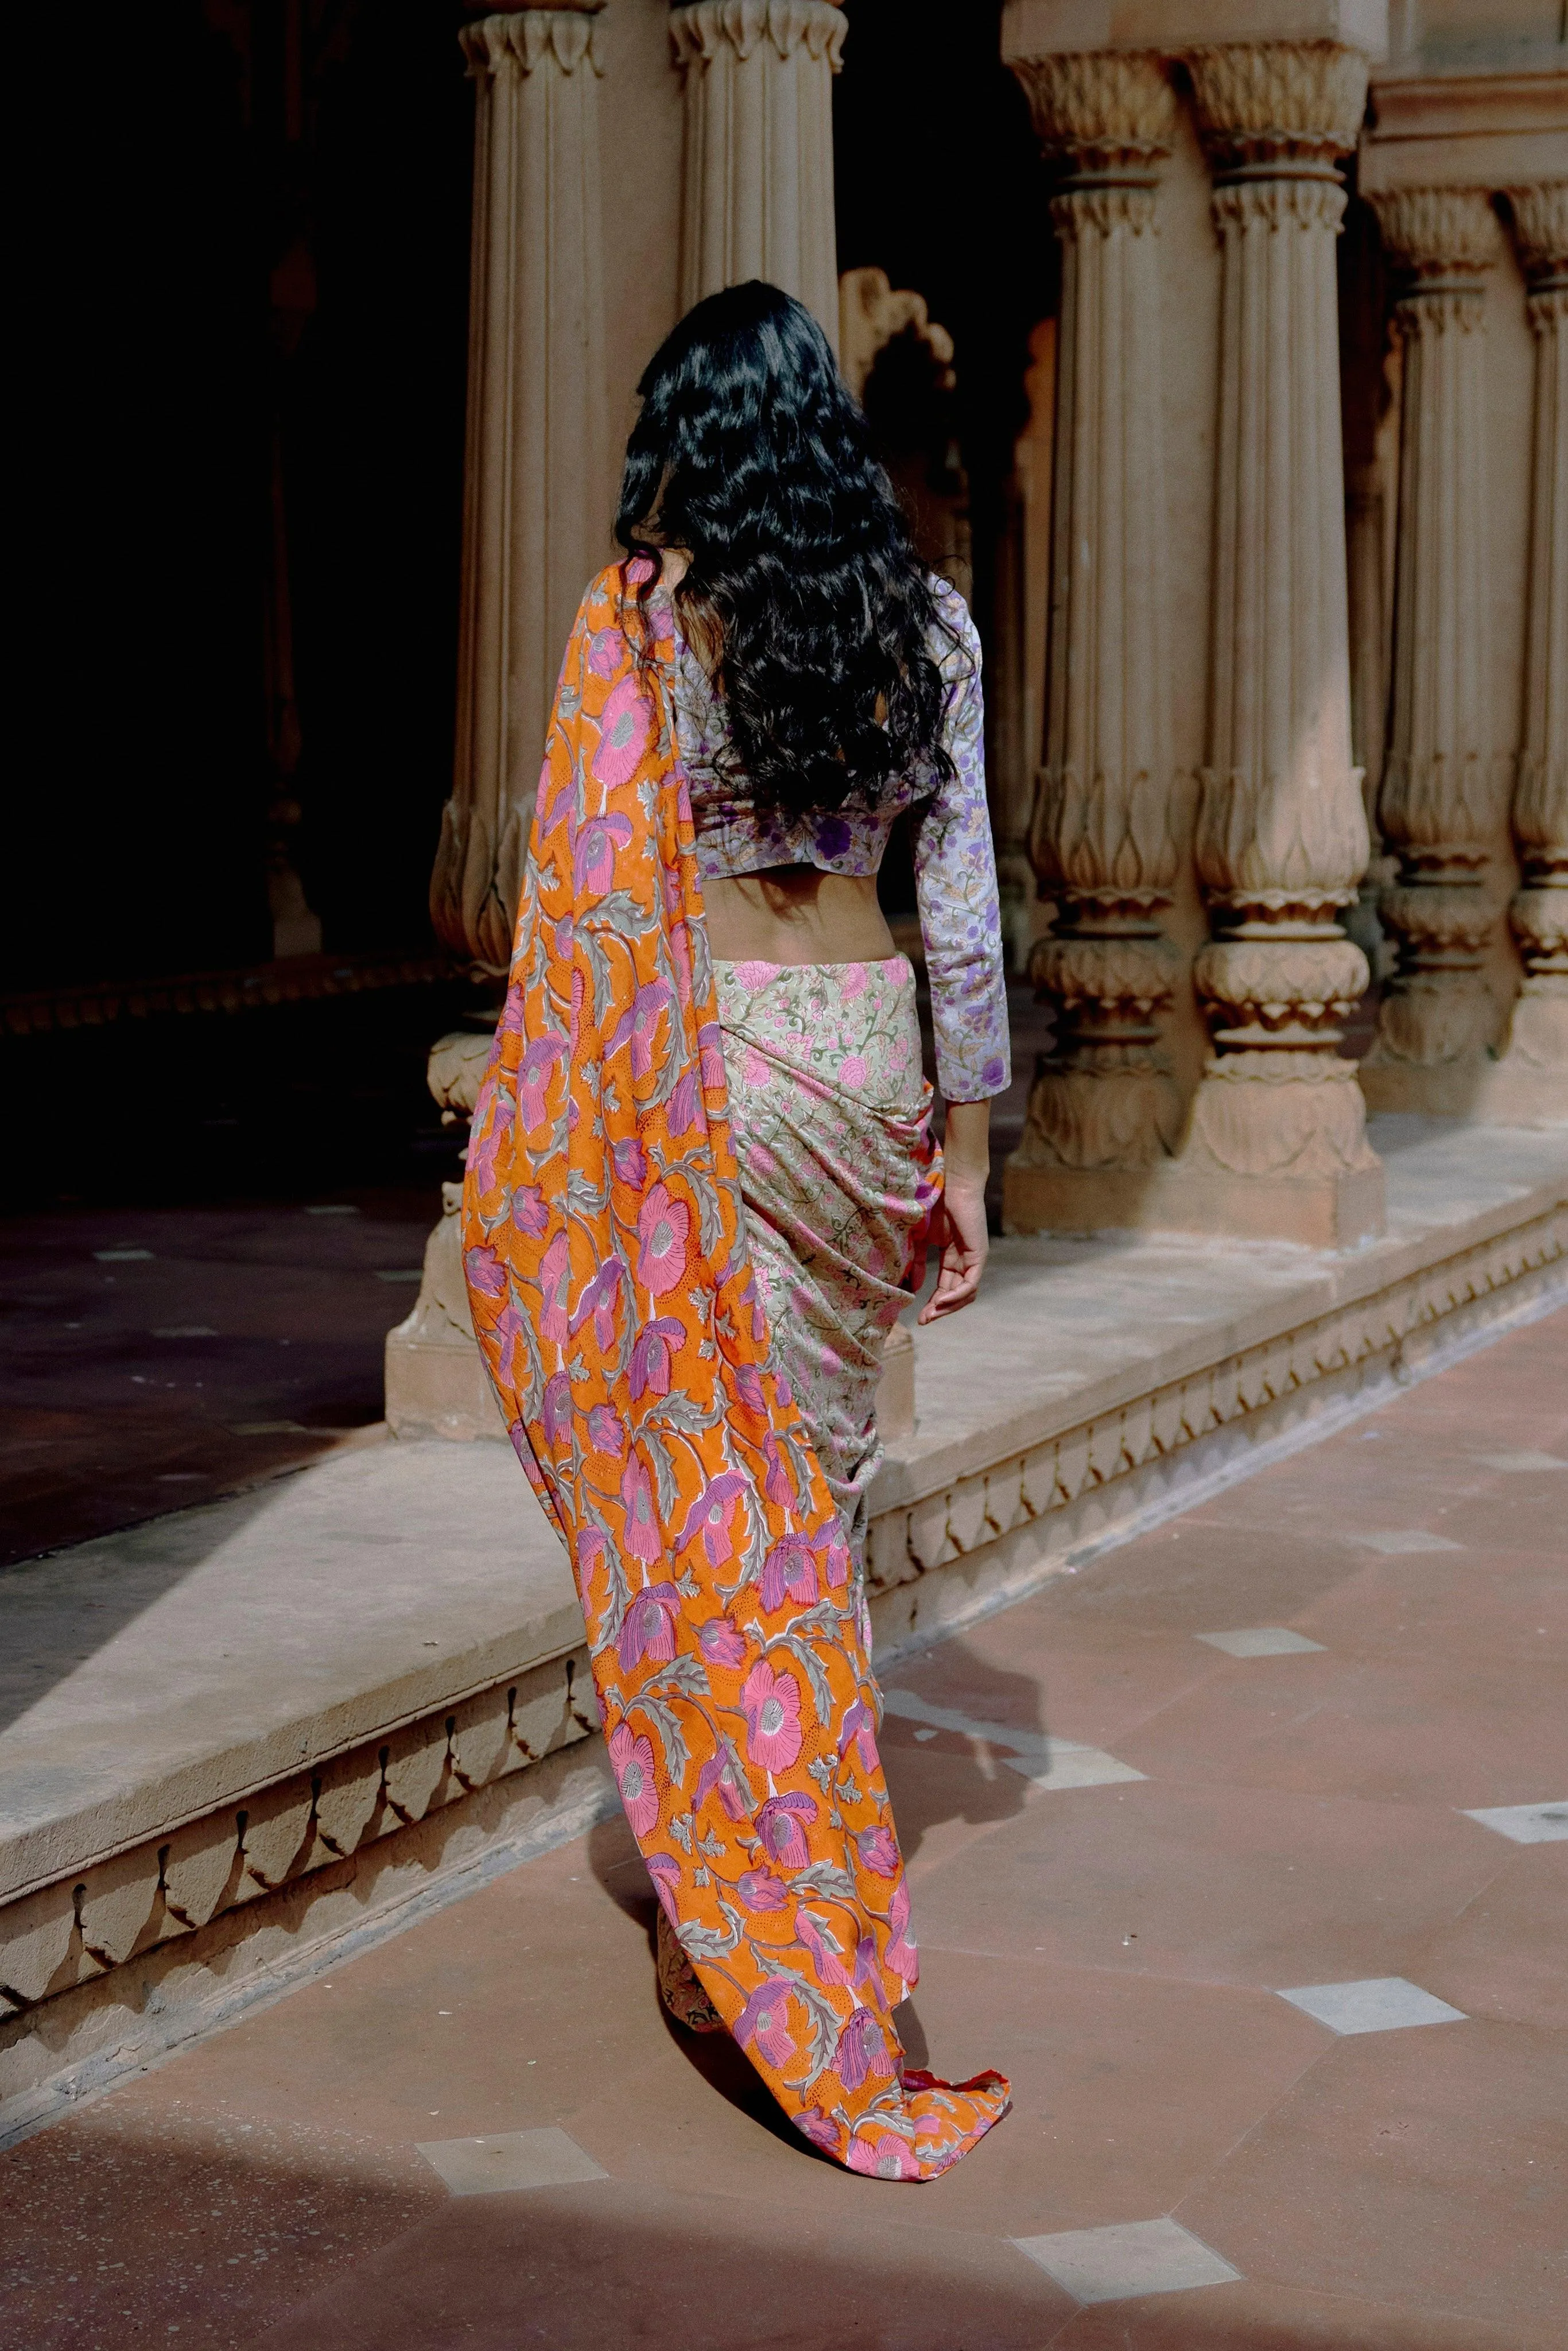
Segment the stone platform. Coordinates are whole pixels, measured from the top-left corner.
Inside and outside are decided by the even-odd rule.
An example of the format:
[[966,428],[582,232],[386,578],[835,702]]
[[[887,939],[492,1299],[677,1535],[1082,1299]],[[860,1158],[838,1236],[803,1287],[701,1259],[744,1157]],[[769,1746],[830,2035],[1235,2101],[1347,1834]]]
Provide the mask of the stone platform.
[[[580,1618],[566,1564],[506,1446],[431,1442],[370,1445],[249,1494],[167,1518],[7,1571],[0,1748],[0,2091],[6,2130],[20,2134],[84,2095],[605,1814],[614,1799],[597,1740]],[[868,1568],[883,1658],[986,1614],[1316,1435],[1561,1297],[1568,1267],[1568,1151],[1552,1136],[1388,1119],[1375,1138],[1388,1167],[1389,1231],[1383,1240],[1343,1254],[1149,1237],[1002,1242],[977,1308],[916,1337],[917,1426],[891,1447],[874,1495]]]
[[1567,1473],[1562,1315],[1528,1323],[1330,1435],[888,1670],[882,1750],[908,1869],[922,1979],[898,2020],[911,2058],[948,2075],[1004,2069],[1015,2108],[963,2165],[918,2190],[839,2172],[788,2128],[733,2043],[685,2037],[664,2022],[653,1993],[652,1886],[622,1819],[606,1820],[356,1955],[342,1947],[289,1997],[182,2050],[0,2156],[0,2339],[37,2351],[162,2343],[222,2351],[1561,2351],[1568,1857],[1568,1583],[1561,1536]]

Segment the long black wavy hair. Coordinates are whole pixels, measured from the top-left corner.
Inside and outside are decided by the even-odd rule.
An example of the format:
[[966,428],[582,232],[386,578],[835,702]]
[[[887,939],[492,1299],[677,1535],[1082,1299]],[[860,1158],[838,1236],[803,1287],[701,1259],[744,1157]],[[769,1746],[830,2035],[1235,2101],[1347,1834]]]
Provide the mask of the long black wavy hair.
[[921,771],[938,781],[953,772],[941,734],[948,691],[932,652],[953,641],[862,413],[841,379],[826,336],[809,310],[778,287],[754,279],[696,304],[657,350],[636,388],[643,406],[628,445],[615,536],[630,555],[657,558],[663,546],[686,551],[690,563],[674,595],[684,634],[716,655],[731,739],[719,766],[761,806],[796,814],[839,808],[853,795],[873,805],[900,778]]

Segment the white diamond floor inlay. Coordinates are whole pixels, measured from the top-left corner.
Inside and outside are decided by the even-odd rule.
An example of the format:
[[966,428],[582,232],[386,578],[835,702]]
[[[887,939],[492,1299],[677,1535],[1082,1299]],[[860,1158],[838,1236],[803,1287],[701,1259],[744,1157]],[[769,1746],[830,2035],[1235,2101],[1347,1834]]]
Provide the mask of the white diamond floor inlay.
[[1481,1464],[1500,1472],[1522,1474],[1531,1472],[1568,1469],[1568,1458],[1554,1456],[1543,1451],[1521,1450],[1478,1456]]
[[1093,1747],[1052,1740],[1048,1759],[1030,1760],[1005,1757],[1004,1763],[1033,1784],[1050,1792],[1143,1780],[1147,1776],[1105,1751]]
[[1173,2219],[1164,2218],[1011,2240],[1017,2247],[1081,2304],[1089,2304],[1240,2281],[1242,2273]]
[[1195,1638],[1236,1658],[1247,1659],[1291,1654],[1322,1653],[1323,1646],[1285,1627],[1258,1627],[1197,1635]]
[[1395,1555],[1459,1551],[1464,1547],[1451,1539],[1423,1530],[1404,1530],[1385,1532],[1358,1534],[1345,1538],[1350,1543],[1373,1549],[1386,1555]]
[[556,2126],[417,2144],[417,2151],[444,2179],[454,2197],[534,2189],[606,2179],[611,2176],[564,2131]]
[[1467,1811],[1464,1815],[1517,1843],[1531,1844],[1568,1839],[1568,1798],[1560,1801]]
[[1390,1978],[1301,1987],[1281,1991],[1279,1995],[1342,2036],[1465,2021],[1464,2013],[1406,1980]]

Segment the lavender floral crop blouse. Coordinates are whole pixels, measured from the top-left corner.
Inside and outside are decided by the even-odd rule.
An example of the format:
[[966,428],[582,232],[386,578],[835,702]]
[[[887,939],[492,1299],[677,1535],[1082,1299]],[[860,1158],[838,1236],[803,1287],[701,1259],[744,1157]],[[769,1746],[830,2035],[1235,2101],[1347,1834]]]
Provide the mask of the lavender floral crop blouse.
[[723,701],[676,627],[677,679],[675,719],[680,752],[690,782],[700,878],[728,878],[782,864],[807,864],[845,875],[872,876],[880,867],[894,820],[904,808],[925,801],[915,835],[915,890],[931,993],[938,1082],[947,1101],[977,1101],[1005,1092],[1010,1081],[1009,1038],[994,853],[986,798],[979,641],[964,601],[949,584],[935,580],[941,615],[959,643],[944,637],[931,648],[950,687],[945,741],[956,771],[946,783],[916,775],[904,779],[873,808],[852,799],[836,810],[793,821],[781,814],[763,817],[717,775],[715,761],[725,737]]

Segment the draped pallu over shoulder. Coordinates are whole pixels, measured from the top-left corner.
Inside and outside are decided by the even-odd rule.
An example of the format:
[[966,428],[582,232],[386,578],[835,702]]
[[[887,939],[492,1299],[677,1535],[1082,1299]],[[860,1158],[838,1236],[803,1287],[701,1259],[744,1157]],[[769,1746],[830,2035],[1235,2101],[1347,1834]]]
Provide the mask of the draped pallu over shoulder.
[[473,1122],[464,1201],[465,1266],[476,1326],[516,1450],[574,1562],[610,1757],[627,1816],[667,1916],[717,2011],[802,2135],[850,2168],[881,2178],[930,2179],[956,2162],[1007,2108],[1008,2084],[995,2073],[953,2086],[905,2067],[891,2011],[917,1979],[908,1892],[877,1747],[880,1705],[844,1534],[783,1372],[769,1365],[768,1334],[747,1252],[686,785],[676,754],[669,685],[674,643],[638,601],[639,566],[607,569],[588,590],[567,650],[549,729],[505,1010]]

